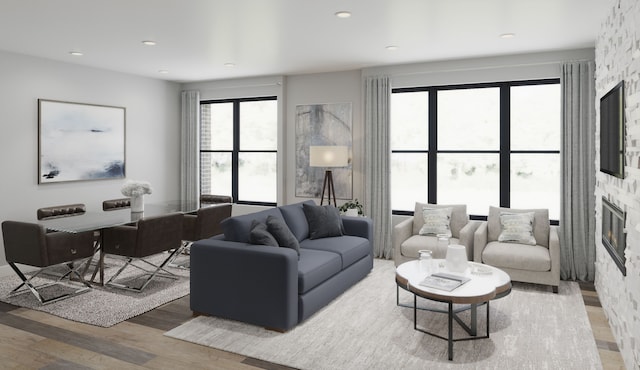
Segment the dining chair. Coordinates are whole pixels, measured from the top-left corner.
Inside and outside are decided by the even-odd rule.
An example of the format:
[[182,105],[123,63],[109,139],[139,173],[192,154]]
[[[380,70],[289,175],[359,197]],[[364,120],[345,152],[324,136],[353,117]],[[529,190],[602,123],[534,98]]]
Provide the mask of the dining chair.
[[[156,277],[177,278],[177,276],[166,270],[166,266],[182,249],[181,242],[183,222],[183,213],[171,213],[166,215],[144,218],[140,219],[135,225],[124,225],[104,229],[102,236],[102,251],[106,254],[124,257],[125,263],[105,284],[109,286],[140,292]],[[137,275],[124,278],[119,281],[116,280],[127,267],[137,268],[143,272],[142,276]],[[148,258],[166,251],[171,251],[168,256],[159,264],[151,263]],[[127,282],[147,276],[138,286]]]
[[[5,259],[13,270],[23,282],[10,292],[10,296],[17,295],[30,291],[38,300],[42,304],[52,303],[87,291],[92,287],[84,279],[82,273],[78,272],[83,265],[89,262],[94,253],[94,237],[92,231],[75,233],[65,232],[47,232],[45,226],[35,223],[12,221],[3,221],[2,227],[5,255]],[[61,276],[48,282],[37,285],[33,280],[44,271],[50,270],[56,266],[61,266],[65,269]],[[65,293],[58,293],[48,297],[51,293],[49,287],[62,285],[75,290]],[[36,272],[29,276],[21,271],[16,264],[26,265],[39,268]],[[62,281],[69,276],[69,283]],[[24,285],[28,290],[20,290]]]
[[119,198],[115,199],[111,199],[103,201],[102,205],[103,209],[103,211],[112,211],[131,207],[130,200],[130,198]]
[[222,204],[216,204],[202,207],[195,212],[185,214],[183,219],[182,246],[182,253],[176,254],[170,262],[171,267],[189,268],[188,262],[175,263],[175,261],[180,254],[189,254],[189,247],[195,241],[208,238],[222,233],[222,229],[220,225],[221,221],[231,216],[232,208],[232,203],[226,203]]

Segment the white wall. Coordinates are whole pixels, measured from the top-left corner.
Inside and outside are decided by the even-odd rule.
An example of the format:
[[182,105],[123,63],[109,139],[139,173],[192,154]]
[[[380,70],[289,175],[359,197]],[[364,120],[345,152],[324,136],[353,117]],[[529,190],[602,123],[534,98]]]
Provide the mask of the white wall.
[[[596,190],[596,276],[595,283],[597,292],[627,368],[632,369],[640,369],[640,232],[636,229],[640,223],[640,3],[636,0],[620,0],[613,3],[596,41],[596,115],[597,119],[596,140]],[[627,177],[623,180],[599,172],[599,99],[621,80],[625,80],[626,160],[625,172]],[[602,244],[601,240],[602,230],[601,218],[602,196],[626,211],[627,248],[626,253],[626,276],[623,276]]]
[[[73,203],[85,203],[90,210],[102,210],[102,200],[122,197],[119,189],[124,180],[104,180],[38,185],[37,179],[38,153],[38,109],[37,100],[41,98],[74,102],[121,106],[126,108],[126,170],[127,178],[150,181],[154,193],[147,196],[147,201],[175,199],[179,196],[180,84],[53,61],[0,51],[0,159],[0,166],[2,174],[0,198],[0,220],[35,220],[36,208]],[[0,240],[0,270],[8,270],[4,256],[4,246]]]

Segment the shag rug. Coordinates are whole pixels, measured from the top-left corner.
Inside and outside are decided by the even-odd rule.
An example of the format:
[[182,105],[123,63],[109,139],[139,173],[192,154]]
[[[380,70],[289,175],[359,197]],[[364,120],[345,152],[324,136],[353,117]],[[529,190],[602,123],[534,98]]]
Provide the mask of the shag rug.
[[[275,363],[303,369],[458,369],[462,368],[495,369],[601,369],[601,364],[578,284],[570,282],[561,282],[558,294],[553,294],[548,287],[515,283],[511,293],[503,298],[492,301],[490,305],[490,339],[454,342],[454,360],[448,361],[446,341],[422,333],[413,329],[413,309],[396,306],[395,268],[392,261],[376,260],[373,271],[367,277],[303,323],[286,333],[279,333],[243,323],[212,317],[200,316],[166,333],[167,336]],[[418,325],[447,337],[447,314],[418,311]],[[483,306],[478,311],[478,329],[480,336],[484,334],[486,312]],[[401,302],[413,304],[413,294],[400,290]],[[454,321],[454,337],[467,336]],[[419,305],[439,305],[419,298]],[[468,319],[468,312],[460,315]]]
[[[41,311],[70,320],[102,327],[109,327],[189,294],[189,270],[173,268],[166,269],[178,276],[177,280],[155,276],[143,291],[139,293],[116,288],[95,285],[88,291],[69,298],[45,305],[41,305],[34,295],[27,291],[21,294],[8,297],[8,293],[20,284],[20,279],[14,274],[0,279],[0,300],[13,305]],[[125,263],[121,259],[111,258],[107,255],[105,259],[105,282]],[[45,289],[43,294],[51,296],[72,290],[69,286],[61,285]],[[123,279],[134,278],[143,271],[128,266],[121,275]],[[50,282],[55,272],[55,268],[53,273],[41,274],[32,281],[37,285]],[[148,259],[154,262],[167,258],[166,253]],[[146,265],[137,261],[138,266]],[[86,278],[91,278],[89,273]],[[120,276],[117,281],[121,281]]]

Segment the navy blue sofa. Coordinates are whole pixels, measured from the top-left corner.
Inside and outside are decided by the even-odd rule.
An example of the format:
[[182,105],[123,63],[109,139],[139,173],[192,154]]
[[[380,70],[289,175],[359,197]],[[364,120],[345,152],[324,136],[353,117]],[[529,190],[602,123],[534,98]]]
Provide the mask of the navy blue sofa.
[[[312,315],[367,275],[373,267],[372,237],[373,227],[370,218],[342,216],[345,235],[309,240],[309,227],[301,202],[227,219],[221,223],[225,234],[198,241],[191,246],[190,257],[191,286],[190,299],[191,310],[196,314],[205,314],[244,322],[280,331],[288,330]],[[294,249],[249,244],[250,225],[253,220],[264,222],[269,215],[283,219],[300,243],[300,256]]]

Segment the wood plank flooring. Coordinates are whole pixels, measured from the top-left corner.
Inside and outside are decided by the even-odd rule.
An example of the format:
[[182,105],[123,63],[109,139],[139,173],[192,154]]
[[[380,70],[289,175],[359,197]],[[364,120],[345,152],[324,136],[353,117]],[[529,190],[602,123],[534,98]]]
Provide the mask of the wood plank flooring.
[[[189,297],[187,296],[109,328],[104,328],[78,323],[37,311],[17,307],[0,302],[0,368],[5,369],[191,369],[199,368],[216,369],[265,369],[282,370],[291,368],[166,337],[163,333],[191,319],[192,314],[189,308]],[[581,284],[583,298],[604,369],[626,369],[592,284]]]

